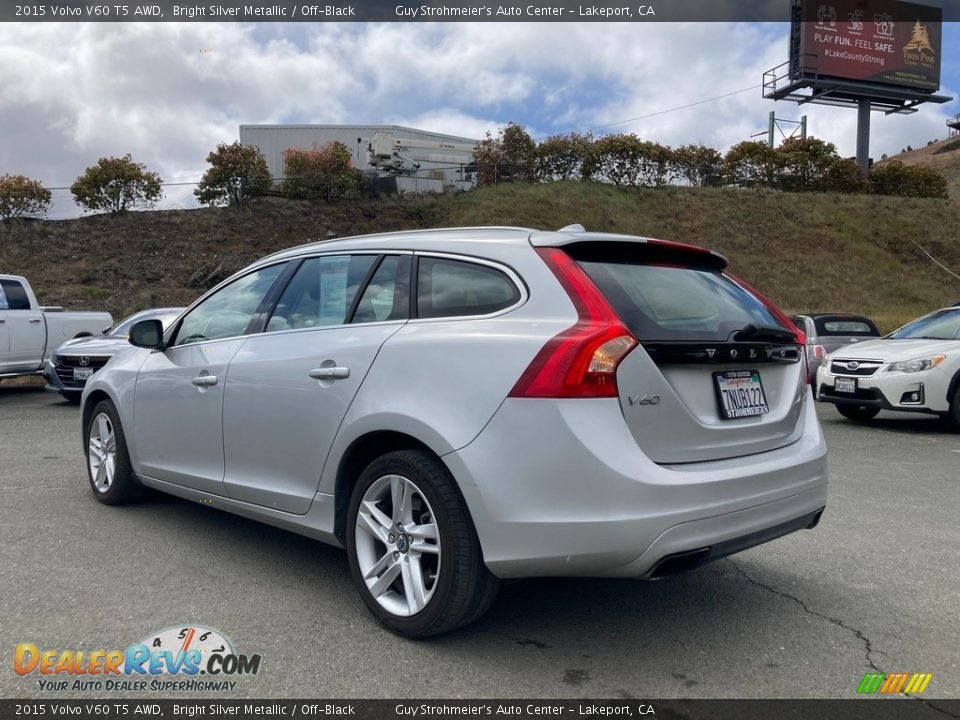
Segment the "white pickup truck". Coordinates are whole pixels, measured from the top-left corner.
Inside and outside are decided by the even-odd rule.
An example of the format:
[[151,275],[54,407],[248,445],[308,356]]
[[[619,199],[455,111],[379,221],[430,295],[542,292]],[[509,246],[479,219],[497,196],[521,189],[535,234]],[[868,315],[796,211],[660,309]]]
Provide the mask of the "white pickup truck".
[[73,338],[100,333],[113,324],[111,314],[104,312],[66,312],[61,307],[39,307],[32,288],[24,277],[11,275],[0,275],[0,377],[41,373],[48,355],[62,343]]

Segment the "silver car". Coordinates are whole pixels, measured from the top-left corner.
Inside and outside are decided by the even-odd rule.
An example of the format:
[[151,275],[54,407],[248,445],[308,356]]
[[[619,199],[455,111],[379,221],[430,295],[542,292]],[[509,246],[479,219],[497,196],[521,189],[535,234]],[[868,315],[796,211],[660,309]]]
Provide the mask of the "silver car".
[[140,320],[157,318],[166,328],[185,308],[160,308],[140,311],[131,315],[116,325],[104,329],[100,334],[83,336],[65,342],[50,355],[44,369],[44,375],[47,380],[46,390],[59,393],[70,402],[79,402],[87,380],[117,353],[131,348],[128,338],[131,327]]
[[198,300],[166,332],[156,319],[134,325],[130,341],[142,349],[120,355],[86,384],[82,406],[83,440],[93,495],[107,505],[132,501],[146,486],[259,520],[346,548],[354,580],[368,609],[391,631],[414,638],[448,631],[478,618],[494,599],[500,579],[535,576],[664,577],[817,524],[826,502],[825,443],[817,420],[797,331],[779,309],[725,270],[726,258],[701,248],[639,237],[598,234],[573,226],[553,233],[517,228],[475,228],[392,233],[310,244],[269,256],[233,276]]

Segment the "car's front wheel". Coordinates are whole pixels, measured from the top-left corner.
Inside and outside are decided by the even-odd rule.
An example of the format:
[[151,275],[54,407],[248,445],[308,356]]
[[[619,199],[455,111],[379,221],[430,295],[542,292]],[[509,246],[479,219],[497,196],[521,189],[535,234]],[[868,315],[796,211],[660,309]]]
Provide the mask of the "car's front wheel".
[[839,413],[846,418],[857,421],[866,421],[872,419],[880,412],[879,408],[864,406],[839,404],[836,406]]
[[130,460],[119,415],[113,403],[108,400],[103,400],[96,405],[90,415],[85,430],[85,440],[88,476],[91,487],[97,500],[105,504],[114,505],[129,503],[138,499],[142,496],[144,488],[134,474]]
[[354,488],[349,505],[346,541],[352,576],[367,607],[391,631],[407,637],[424,637],[448,631],[473,621],[486,610],[496,594],[499,582],[484,565],[479,540],[460,492],[446,468],[433,455],[417,450],[389,452],[373,462],[363,471]]

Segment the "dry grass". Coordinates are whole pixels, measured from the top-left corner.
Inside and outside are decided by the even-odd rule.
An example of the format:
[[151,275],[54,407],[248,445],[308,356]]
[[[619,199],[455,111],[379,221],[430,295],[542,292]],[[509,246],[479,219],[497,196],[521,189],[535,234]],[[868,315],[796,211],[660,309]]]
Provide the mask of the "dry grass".
[[591,230],[623,232],[698,243],[723,252],[731,259],[732,268],[790,311],[843,311],[868,313],[887,331],[924,312],[960,300],[960,282],[926,258],[912,241],[916,241],[950,268],[960,272],[960,204],[952,201],[823,194],[791,194],[757,190],[669,188],[657,189],[622,189],[596,184],[558,183],[547,185],[505,185],[452,197],[389,198],[375,201],[329,204],[268,199],[246,212],[225,209],[144,213],[53,222],[16,222],[0,226],[0,272],[22,273],[31,279],[45,304],[62,304],[73,308],[108,309],[117,317],[145,307],[188,303],[211,284],[267,253],[312,240],[405,228],[496,224],[551,228],[579,222]]

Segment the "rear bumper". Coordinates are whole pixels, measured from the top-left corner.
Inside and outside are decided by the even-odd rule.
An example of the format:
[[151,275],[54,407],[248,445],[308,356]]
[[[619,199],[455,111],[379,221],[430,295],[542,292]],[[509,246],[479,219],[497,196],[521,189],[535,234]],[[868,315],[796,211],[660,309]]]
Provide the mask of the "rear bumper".
[[805,403],[803,433],[797,442],[776,450],[728,460],[659,466],[646,458],[630,434],[616,400],[544,400],[508,399],[474,443],[443,458],[458,480],[474,520],[489,569],[500,577],[593,575],[615,577],[655,577],[676,568],[687,569],[682,562],[664,563],[681,554],[700,553],[686,565],[700,564],[814,524],[827,501],[826,448],[811,399]]

